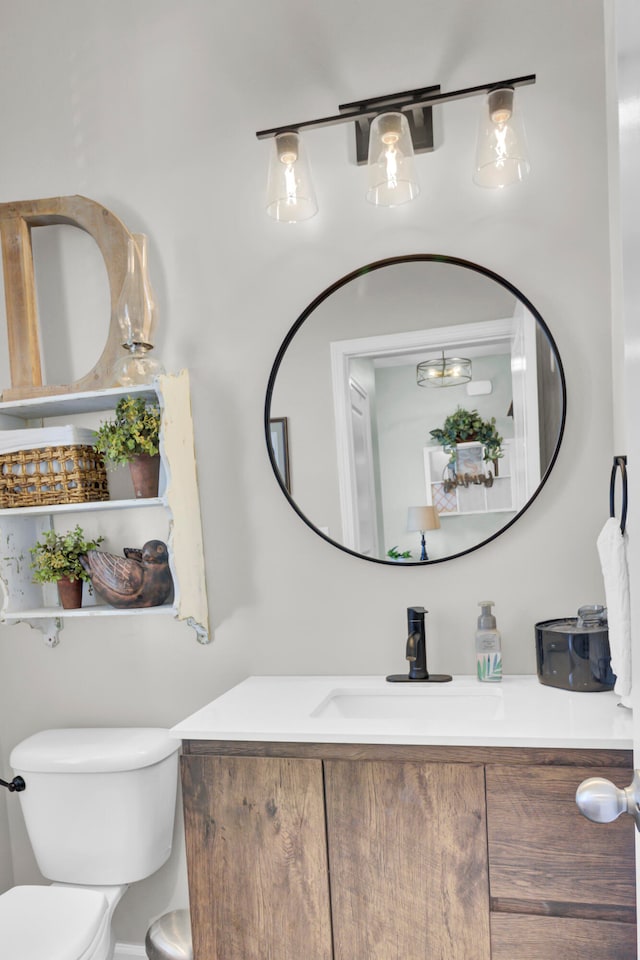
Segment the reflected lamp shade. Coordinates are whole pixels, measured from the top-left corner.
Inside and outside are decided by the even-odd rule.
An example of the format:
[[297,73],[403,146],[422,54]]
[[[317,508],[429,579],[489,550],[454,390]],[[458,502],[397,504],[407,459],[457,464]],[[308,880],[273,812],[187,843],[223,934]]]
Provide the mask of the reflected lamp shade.
[[419,505],[421,506],[412,506],[408,508],[407,528],[408,532],[420,532],[421,536],[421,551],[420,560],[424,561],[428,560],[425,538],[425,531],[439,529],[440,525],[439,516],[434,506]]
[[466,358],[456,357],[445,357],[443,352],[440,358],[423,361],[417,365],[416,372],[417,384],[422,387],[430,386],[439,387],[457,386],[472,381],[472,361]]
[[368,159],[368,189],[366,197],[369,202],[381,206],[397,206],[413,199],[419,195],[419,186],[415,170],[413,145],[407,118],[400,112],[392,112],[379,115],[371,123]]
[[492,188],[500,188],[527,179],[530,169],[524,126],[516,108],[514,90],[508,87],[491,90],[482,106],[478,135],[475,169],[473,179],[477,185]]
[[429,530],[440,529],[440,524],[439,515],[435,507],[423,505],[421,506],[412,506],[408,508],[407,530],[411,532],[421,532]]
[[277,134],[273,139],[273,145],[269,164],[266,208],[268,215],[277,220],[285,222],[297,222],[313,217],[318,209],[310,168],[302,140],[296,131]]

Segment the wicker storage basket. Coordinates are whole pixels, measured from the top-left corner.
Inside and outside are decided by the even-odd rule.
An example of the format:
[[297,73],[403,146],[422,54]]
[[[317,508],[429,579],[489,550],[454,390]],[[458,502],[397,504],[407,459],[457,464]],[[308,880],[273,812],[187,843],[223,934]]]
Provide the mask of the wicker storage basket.
[[103,456],[90,445],[68,445],[16,451],[0,455],[0,508],[79,503],[108,500],[109,496],[107,478]]

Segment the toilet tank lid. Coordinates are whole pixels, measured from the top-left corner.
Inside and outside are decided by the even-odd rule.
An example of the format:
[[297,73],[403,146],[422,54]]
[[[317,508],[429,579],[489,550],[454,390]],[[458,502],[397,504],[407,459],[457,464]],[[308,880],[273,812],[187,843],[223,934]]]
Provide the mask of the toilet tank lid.
[[72,728],[44,730],[33,735],[16,745],[10,754],[10,766],[19,771],[50,773],[57,772],[75,772],[80,773],[125,771],[142,768],[161,761],[179,749],[180,742],[171,737],[168,730],[157,728]]

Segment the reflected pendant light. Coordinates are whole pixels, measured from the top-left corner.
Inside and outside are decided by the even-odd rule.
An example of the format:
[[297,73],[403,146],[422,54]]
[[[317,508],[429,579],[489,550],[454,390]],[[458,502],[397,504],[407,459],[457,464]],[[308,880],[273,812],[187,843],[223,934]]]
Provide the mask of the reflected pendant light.
[[277,220],[287,222],[297,222],[313,217],[318,209],[310,169],[302,141],[298,133],[293,131],[281,133],[274,137],[274,146],[271,154],[268,175],[266,210],[268,215]]
[[443,351],[441,358],[424,361],[418,364],[416,370],[417,384],[423,387],[427,386],[442,387],[457,386],[472,380],[472,361],[466,358],[451,357],[445,358]]
[[380,114],[371,123],[368,159],[368,189],[366,197],[369,202],[381,206],[397,206],[413,199],[419,195],[419,185],[414,166],[414,150],[407,117],[398,112]]
[[525,180],[530,171],[524,126],[515,107],[514,88],[504,87],[489,91],[487,100],[483,103],[479,126],[475,168],[473,180],[477,185],[492,188],[499,188]]

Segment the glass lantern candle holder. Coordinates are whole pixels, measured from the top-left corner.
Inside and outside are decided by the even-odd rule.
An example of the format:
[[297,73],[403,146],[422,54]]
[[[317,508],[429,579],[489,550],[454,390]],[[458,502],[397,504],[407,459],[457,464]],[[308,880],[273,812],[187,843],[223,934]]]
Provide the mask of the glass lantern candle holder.
[[127,271],[116,309],[117,318],[121,332],[124,354],[114,364],[114,379],[116,385],[125,386],[148,383],[165,371],[163,365],[154,357],[149,355],[153,349],[157,324],[157,306],[148,275],[147,252],[147,237],[143,234],[134,234],[128,239],[127,258]]

